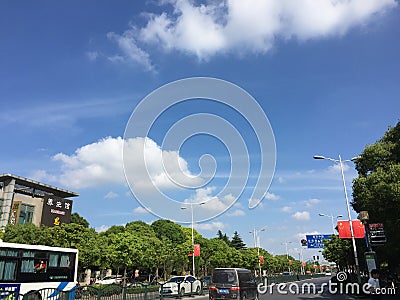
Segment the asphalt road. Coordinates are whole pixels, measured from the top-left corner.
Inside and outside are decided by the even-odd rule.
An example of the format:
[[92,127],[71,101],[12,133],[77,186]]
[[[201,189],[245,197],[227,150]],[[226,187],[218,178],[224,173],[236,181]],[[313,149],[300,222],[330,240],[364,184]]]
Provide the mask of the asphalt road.
[[[330,277],[317,278],[296,282],[289,283],[279,286],[268,286],[264,293],[259,293],[259,300],[280,300],[287,299],[291,300],[322,299],[327,299],[342,300],[349,299],[366,300],[371,298],[364,296],[360,296],[356,297],[352,295],[346,294],[345,287],[342,286],[343,290],[341,294],[340,290],[340,286],[328,286]],[[207,294],[203,296],[185,297],[185,299],[202,300],[208,300],[208,296]],[[382,300],[400,300],[400,295],[395,295],[393,296],[382,296]],[[333,293],[336,289],[337,293]]]

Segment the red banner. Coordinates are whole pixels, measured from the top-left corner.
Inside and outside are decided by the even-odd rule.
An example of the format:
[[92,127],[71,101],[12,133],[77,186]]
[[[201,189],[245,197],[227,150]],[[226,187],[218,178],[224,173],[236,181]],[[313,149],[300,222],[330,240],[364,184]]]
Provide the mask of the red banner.
[[259,256],[259,260],[260,264],[263,264],[264,262],[264,257],[263,256]]
[[[349,221],[338,221],[338,225],[339,237],[340,238],[342,239],[351,238],[350,223]],[[365,230],[364,225],[361,221],[357,220],[353,220],[352,222],[354,235],[355,238],[364,238],[365,236]]]
[[194,256],[200,256],[200,245],[199,244],[195,244],[194,247]]

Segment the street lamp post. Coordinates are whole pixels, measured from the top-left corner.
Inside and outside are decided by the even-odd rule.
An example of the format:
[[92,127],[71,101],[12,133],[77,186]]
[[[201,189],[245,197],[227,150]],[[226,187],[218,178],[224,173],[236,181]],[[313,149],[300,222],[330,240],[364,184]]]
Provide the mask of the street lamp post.
[[[322,214],[324,213],[319,213],[319,216],[325,216],[331,218],[332,226],[332,230],[333,234],[335,234],[335,230],[334,221],[335,216],[332,214],[333,215]],[[340,218],[344,216],[341,215],[337,215],[336,218]]]
[[289,257],[288,252],[288,244],[293,243],[289,241],[290,242],[284,242],[281,244],[285,244],[286,250],[287,259],[289,266],[289,273],[291,270],[290,269],[290,265],[288,257]]
[[342,160],[341,156],[339,154],[339,160],[325,157],[323,156],[317,155],[313,157],[315,158],[313,159],[323,159],[331,161],[335,163],[339,163],[341,170],[342,179],[344,191],[346,202],[348,216],[349,220],[351,236],[354,254],[356,269],[357,276],[359,285],[361,283],[361,279],[358,260],[357,249],[354,235],[354,231],[352,221],[350,210],[350,208],[347,191],[345,181],[343,163],[357,160],[358,158],[359,157],[355,157],[349,160]]
[[[194,204],[201,205],[205,204],[205,202],[200,202],[202,203],[190,203],[191,217],[191,233],[192,251],[192,266],[193,274],[192,274],[195,278],[195,266],[194,249],[194,215],[193,206]],[[183,210],[188,208],[184,206],[183,206],[180,208]]]
[[262,269],[261,271],[260,253],[260,240],[259,233],[263,231],[265,231],[265,227],[262,228],[258,230],[255,228],[253,228],[253,231],[249,232],[253,234],[254,243],[254,247],[257,247],[258,262],[259,270],[259,275],[261,278],[262,274],[261,276]]

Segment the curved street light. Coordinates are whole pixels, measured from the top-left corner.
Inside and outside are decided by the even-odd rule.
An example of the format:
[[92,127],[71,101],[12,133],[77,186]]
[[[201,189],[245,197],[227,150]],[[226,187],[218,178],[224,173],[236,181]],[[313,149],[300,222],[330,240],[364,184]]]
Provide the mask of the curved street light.
[[260,238],[259,233],[264,231],[266,230],[266,226],[263,227],[257,230],[256,228],[252,228],[254,229],[248,233],[253,233],[254,244],[254,247],[257,248],[258,261],[259,269],[259,273],[260,277],[262,276],[261,273],[262,269],[261,271],[260,253]]
[[[291,241],[288,241],[280,243],[283,245],[284,243],[286,248],[286,253],[288,262],[289,264],[289,261],[288,256],[289,258],[288,251],[288,244],[293,243]],[[289,273],[291,271],[290,268],[290,263],[289,266]]]
[[[192,248],[192,263],[193,277],[195,277],[195,267],[194,250],[194,220],[193,205],[203,205],[207,202],[201,202],[199,203],[188,203],[190,204],[191,216],[191,230]],[[188,208],[189,207],[183,206],[182,205],[181,209],[184,210]]]
[[320,155],[316,155],[312,158],[317,159],[322,159],[331,161],[340,165],[341,172],[344,191],[346,202],[348,216],[349,220],[351,235],[355,261],[358,283],[361,283],[361,279],[358,260],[356,243],[355,241],[354,232],[350,210],[350,208],[347,191],[345,181],[343,163],[352,161],[356,161],[359,157],[359,156],[351,158],[352,159],[346,160],[342,160],[341,156],[339,154],[338,159],[328,158]]
[[334,218],[337,218],[335,219],[343,217],[343,215],[339,215],[335,216],[333,214],[331,215],[324,214],[322,213],[317,214],[320,216],[323,216],[331,218],[332,227],[332,231],[334,235],[335,233]]

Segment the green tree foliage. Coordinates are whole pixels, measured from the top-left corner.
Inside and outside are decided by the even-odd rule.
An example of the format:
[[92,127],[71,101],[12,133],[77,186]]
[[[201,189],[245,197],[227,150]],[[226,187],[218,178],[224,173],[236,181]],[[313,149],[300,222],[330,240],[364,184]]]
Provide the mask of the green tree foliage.
[[370,223],[383,223],[385,228],[387,239],[386,245],[376,250],[381,261],[386,262],[393,268],[398,267],[400,264],[400,223],[399,213],[400,209],[400,122],[394,127],[390,127],[381,139],[375,143],[366,147],[356,162],[356,168],[358,172],[358,178],[355,179],[353,185],[353,208],[357,211],[369,211]]
[[333,235],[331,240],[324,241],[324,249],[322,253],[325,259],[331,262],[335,262],[336,264],[341,270],[350,265],[354,265],[354,258],[352,244],[350,239],[340,239],[337,235]]
[[[150,273],[162,276],[166,279],[170,274],[179,274],[184,271],[192,270],[192,258],[187,255],[193,251],[191,236],[192,232],[191,227],[183,227],[170,221],[155,221],[151,226],[141,221],[130,222],[124,226],[112,226],[106,232],[97,233],[94,229],[78,223],[63,224],[53,227],[37,227],[32,224],[14,225],[8,225],[3,235],[4,242],[9,242],[78,248],[79,252],[79,269],[113,269],[113,273],[130,274],[136,269],[146,270]],[[251,269],[258,269],[258,249],[252,248],[244,249],[240,247],[231,245],[227,236],[220,231],[220,238],[207,239],[194,230],[194,242],[201,245],[201,257],[195,257],[196,272],[197,276],[210,274],[211,270],[216,267],[243,267]],[[287,265],[286,255],[283,259],[271,255],[263,249],[259,249],[265,260],[263,270],[267,269],[269,273],[281,272]],[[237,231],[234,236],[233,241],[242,241]],[[162,231],[162,225],[166,225],[169,230]],[[176,238],[172,237],[174,233],[184,237]]]
[[151,227],[154,231],[156,235],[160,240],[164,237],[171,241],[173,243],[179,244],[185,242],[186,238],[181,226],[169,220],[157,220],[151,224]]
[[84,218],[77,213],[75,212],[71,214],[71,223],[75,223],[81,225],[86,228],[89,228],[89,222]]
[[38,227],[30,223],[26,223],[28,224],[23,224],[7,225],[4,232],[3,239],[5,242],[16,243],[28,244],[39,245],[46,245],[50,237],[47,232],[45,227]]
[[242,250],[246,248],[246,246],[245,244],[239,235],[237,231],[235,231],[231,241],[229,245],[237,250]]
[[217,238],[224,241],[227,245],[230,245],[230,241],[226,234],[223,234],[221,230],[218,230],[217,234]]

